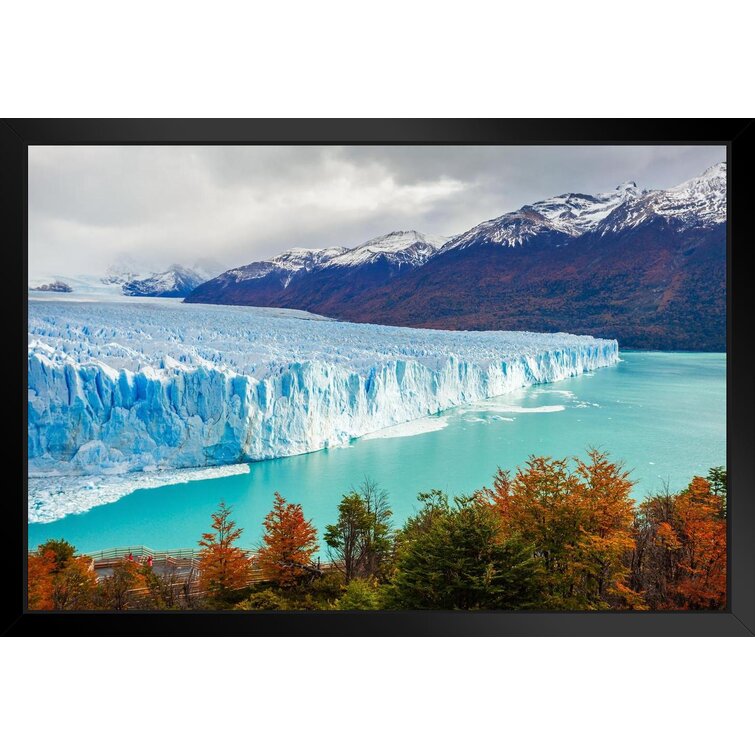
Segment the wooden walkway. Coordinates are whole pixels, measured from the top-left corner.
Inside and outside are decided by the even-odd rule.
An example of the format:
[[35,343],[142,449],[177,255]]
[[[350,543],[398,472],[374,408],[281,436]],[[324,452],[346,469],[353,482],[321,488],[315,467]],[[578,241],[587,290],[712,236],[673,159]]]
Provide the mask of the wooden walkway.
[[[151,556],[153,570],[164,573],[170,571],[178,576],[197,577],[200,571],[200,559],[201,551],[197,548],[176,549],[158,551],[142,545],[136,546],[118,547],[82,554],[86,557],[92,559],[93,568],[100,578],[107,576],[116,565],[130,558],[137,563],[142,564],[147,563]],[[256,557],[256,551],[243,549],[252,564],[249,585],[263,581],[262,570],[255,565]]]
[[[98,580],[103,579],[111,574],[114,567],[130,558],[138,564],[145,564],[152,558],[152,568],[162,576],[170,575],[171,580],[175,579],[177,585],[184,583],[190,586],[190,594],[201,595],[198,584],[198,579],[200,572],[200,549],[192,548],[165,550],[155,550],[143,545],[117,547],[81,554],[91,560],[90,570],[94,571]],[[251,562],[250,578],[246,584],[251,585],[265,581],[262,570],[256,563],[257,551],[242,549]],[[335,567],[330,561],[323,564],[318,563],[317,567],[310,567],[313,572],[322,573],[327,572]],[[139,593],[146,592],[145,588],[137,588],[128,592]]]

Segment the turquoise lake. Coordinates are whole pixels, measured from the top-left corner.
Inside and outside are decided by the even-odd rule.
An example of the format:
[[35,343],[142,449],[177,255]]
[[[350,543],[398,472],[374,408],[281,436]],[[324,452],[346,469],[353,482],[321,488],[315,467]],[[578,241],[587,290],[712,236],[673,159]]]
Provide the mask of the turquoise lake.
[[114,502],[50,523],[29,525],[30,549],[50,538],[66,538],[82,553],[115,546],[145,545],[155,549],[193,547],[209,526],[211,514],[222,499],[233,507],[236,523],[244,529],[241,545],[252,548],[260,543],[263,518],[270,509],[275,491],[300,504],[319,531],[334,521],[341,496],[368,475],[388,491],[396,526],[417,509],[417,492],[441,487],[451,495],[472,491],[489,483],[497,467],[515,469],[533,454],[560,457],[582,455],[590,445],[608,451],[613,459],[623,461],[635,482],[634,495],[637,499],[668,484],[673,490],[685,486],[693,475],[705,475],[710,467],[726,464],[726,355],[704,353],[622,352],[620,364],[565,381],[533,387],[470,407],[461,407],[393,430],[384,437],[361,438],[344,447],[251,464],[250,473],[136,491]]

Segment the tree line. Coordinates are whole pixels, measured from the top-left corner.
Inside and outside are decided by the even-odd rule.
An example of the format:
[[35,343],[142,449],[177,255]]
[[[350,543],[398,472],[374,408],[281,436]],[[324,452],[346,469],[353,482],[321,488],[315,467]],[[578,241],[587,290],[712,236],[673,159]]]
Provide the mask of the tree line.
[[237,545],[243,531],[233,520],[231,508],[221,502],[199,544],[199,569],[179,574],[175,569],[125,559],[98,581],[90,561],[65,541],[49,540],[28,557],[28,604],[32,610],[175,610],[198,609],[277,610],[718,610],[726,608],[726,470],[717,466],[679,491],[664,490],[635,504],[628,472],[602,452],[590,449],[585,459],[557,459],[533,456],[514,473],[499,469],[488,487],[453,499],[437,488],[418,494],[418,510],[400,527],[394,528],[388,495],[370,478],[341,497],[335,522],[323,530],[324,553],[320,552],[318,533],[299,503],[290,503],[276,491],[271,511],[265,516],[261,548],[251,555]]

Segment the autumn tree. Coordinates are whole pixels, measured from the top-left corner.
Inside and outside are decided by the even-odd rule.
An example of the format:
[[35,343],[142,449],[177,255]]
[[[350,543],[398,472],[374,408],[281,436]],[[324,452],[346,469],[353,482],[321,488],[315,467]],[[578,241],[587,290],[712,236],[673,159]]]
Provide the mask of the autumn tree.
[[96,579],[91,559],[77,555],[74,547],[65,540],[49,540],[37,548],[36,552],[28,557],[27,585],[28,607],[33,610],[81,610],[93,607],[93,601],[96,584]]
[[312,526],[311,521],[305,520],[302,508],[299,504],[288,503],[281,494],[275,491],[273,507],[264,520],[263,547],[259,550],[257,559],[266,580],[276,583],[279,587],[289,587],[300,582],[303,577],[313,573],[312,556],[318,550],[316,529]]
[[574,460],[577,469],[570,469],[568,460],[534,456],[512,477],[509,472],[499,469],[490,488],[484,488],[478,495],[499,514],[505,533],[528,545],[539,564],[546,586],[548,608],[569,610],[592,609],[624,605],[637,599],[628,586],[627,554],[632,549],[633,502],[630,497],[631,483],[619,464],[610,462],[606,454],[590,449],[587,461]]
[[38,548],[38,552],[43,552],[50,553],[54,561],[54,571],[59,572],[76,554],[76,550],[74,546],[64,539],[49,539]]
[[211,600],[221,605],[227,602],[235,592],[244,587],[248,583],[250,574],[250,562],[245,551],[234,544],[244,531],[236,527],[236,523],[230,519],[232,510],[222,501],[217,511],[212,514],[212,532],[203,533],[200,544],[199,582],[200,588],[208,593]]
[[53,606],[56,610],[83,610],[92,608],[97,587],[97,580],[91,559],[83,556],[74,556],[68,560],[60,570],[54,574],[52,594]]
[[635,537],[636,545],[631,564],[633,588],[643,594],[650,608],[660,610],[687,609],[723,609],[726,605],[726,529],[725,498],[713,492],[711,481],[696,476],[686,490],[675,494],[668,491],[649,497],[640,505],[635,522]]
[[625,601],[639,608],[639,596],[633,594],[628,586],[629,571],[627,556],[633,548],[634,501],[630,496],[632,485],[628,474],[620,465],[609,461],[607,455],[592,448],[588,453],[588,461],[577,460],[576,475],[579,481],[579,504],[584,513],[582,526],[584,531],[578,558],[582,576],[581,589],[595,607],[616,607]]
[[99,599],[102,606],[111,610],[121,611],[131,608],[140,607],[141,600],[138,596],[134,595],[134,591],[143,589],[147,587],[145,575],[143,569],[136,561],[124,558],[113,566],[111,573],[102,580],[99,585]]
[[54,553],[49,550],[38,550],[28,556],[27,569],[27,601],[29,610],[52,610],[54,606],[52,597],[54,570],[56,565]]

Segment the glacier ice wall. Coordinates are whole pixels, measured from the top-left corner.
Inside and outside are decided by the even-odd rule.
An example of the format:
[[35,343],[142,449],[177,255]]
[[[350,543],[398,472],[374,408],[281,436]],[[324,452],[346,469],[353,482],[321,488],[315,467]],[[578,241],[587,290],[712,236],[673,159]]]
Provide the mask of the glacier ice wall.
[[560,380],[615,363],[618,359],[618,342],[583,336],[513,332],[447,332],[329,321],[289,311],[156,302],[103,303],[30,301],[28,361],[28,446],[30,475],[119,473],[220,465],[298,454],[345,443],[352,438],[462,404],[476,402],[532,384]]

